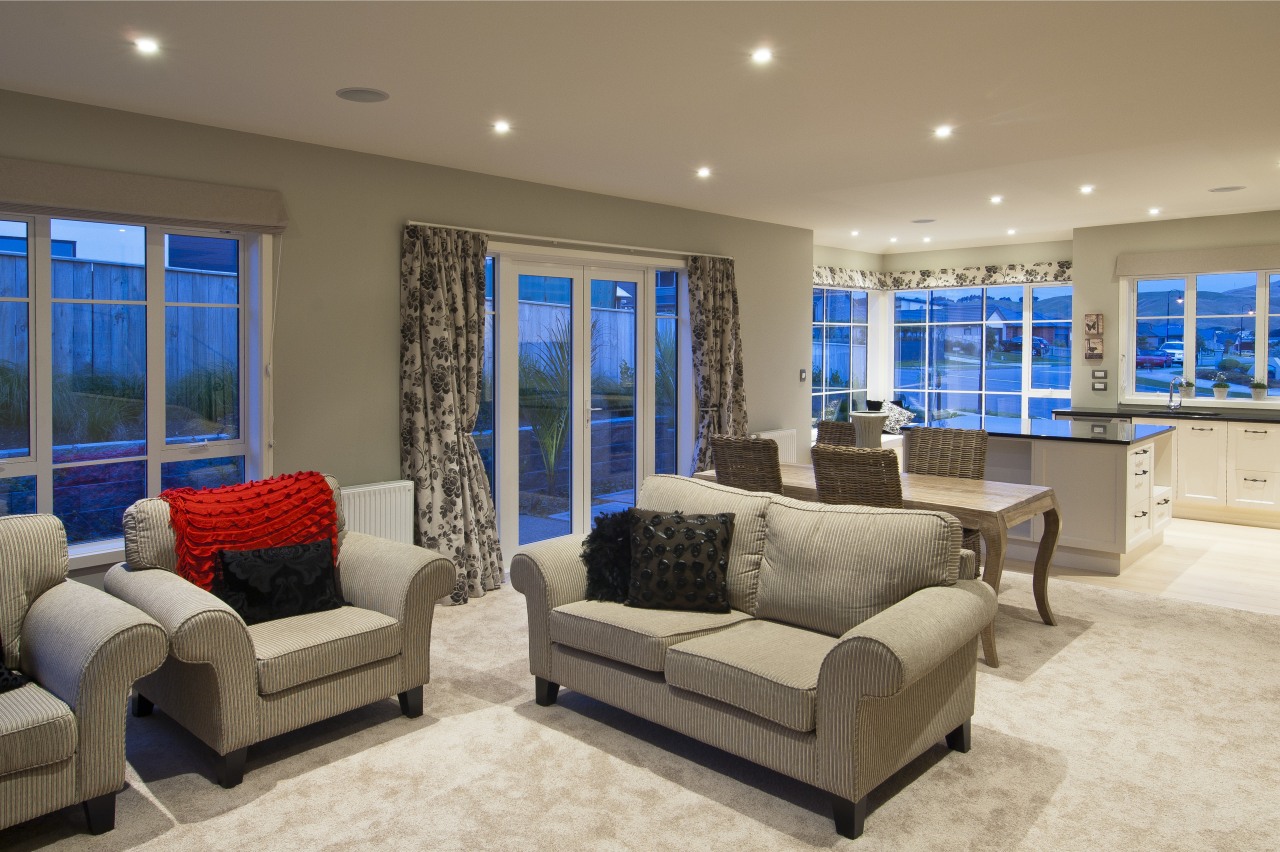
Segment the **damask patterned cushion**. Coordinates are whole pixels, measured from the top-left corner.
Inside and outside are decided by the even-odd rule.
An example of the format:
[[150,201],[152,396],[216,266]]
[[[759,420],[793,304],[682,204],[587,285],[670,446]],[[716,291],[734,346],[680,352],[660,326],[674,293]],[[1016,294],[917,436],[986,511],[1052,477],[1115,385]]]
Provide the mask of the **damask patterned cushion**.
[[[0,693],[11,691],[27,684],[29,680],[19,672],[11,670],[4,666],[0,660]],[[2,638],[0,636],[0,647],[3,647]]]
[[733,532],[734,516],[731,512],[712,515],[655,512],[636,508],[632,513],[631,536],[632,555],[630,589],[627,605],[637,607],[726,613],[730,610],[727,584],[728,558]]
[[901,434],[902,427],[915,419],[915,414],[890,402],[884,402],[880,411],[888,415],[883,428],[884,433],[893,434]]
[[221,550],[222,573],[212,592],[237,611],[249,626],[266,621],[339,608],[346,605],[338,591],[330,539],[324,538],[310,543],[243,551]]
[[586,595],[589,600],[623,603],[627,600],[631,573],[631,509],[621,511],[600,513],[595,519],[592,530],[584,539],[581,557],[587,568],[587,586]]

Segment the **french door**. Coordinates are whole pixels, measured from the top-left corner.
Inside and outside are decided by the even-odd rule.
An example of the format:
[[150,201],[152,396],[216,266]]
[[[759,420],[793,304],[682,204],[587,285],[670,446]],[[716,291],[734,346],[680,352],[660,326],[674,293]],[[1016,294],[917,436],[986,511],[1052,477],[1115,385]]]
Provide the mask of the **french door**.
[[642,266],[569,263],[503,254],[497,259],[497,471],[495,487],[503,552],[511,555],[522,545],[565,534],[586,532],[597,514],[633,507],[638,486],[645,474],[675,465],[677,421],[673,394],[662,390],[678,371],[673,335],[677,334],[674,295],[678,272]]

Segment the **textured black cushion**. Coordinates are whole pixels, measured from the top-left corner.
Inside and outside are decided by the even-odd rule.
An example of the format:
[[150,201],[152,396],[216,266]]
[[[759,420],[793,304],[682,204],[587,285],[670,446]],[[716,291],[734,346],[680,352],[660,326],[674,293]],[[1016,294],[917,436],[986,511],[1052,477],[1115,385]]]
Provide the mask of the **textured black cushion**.
[[734,514],[690,515],[635,509],[632,513],[632,536],[631,580],[627,604],[634,607],[722,612],[729,612],[727,581],[728,555],[733,532]]
[[631,573],[631,509],[622,511],[602,513],[596,517],[591,531],[584,540],[581,557],[587,569],[587,599],[623,603],[627,599]]
[[338,590],[332,556],[332,541],[327,538],[306,544],[238,551],[225,549],[219,553],[223,574],[215,583],[213,592],[235,610],[249,624],[338,608],[345,605]]
[[0,693],[4,693],[21,687],[28,683],[30,680],[20,673],[0,666]]

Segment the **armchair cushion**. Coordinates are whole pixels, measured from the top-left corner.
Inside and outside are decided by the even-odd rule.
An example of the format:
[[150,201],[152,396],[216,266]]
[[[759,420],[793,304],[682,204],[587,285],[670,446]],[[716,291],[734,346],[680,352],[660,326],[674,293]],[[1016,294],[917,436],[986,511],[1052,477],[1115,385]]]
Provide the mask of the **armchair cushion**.
[[839,641],[834,637],[773,622],[753,620],[671,646],[666,656],[665,675],[668,684],[742,709],[799,732],[807,732],[816,729],[816,692],[821,665],[826,655]]
[[220,578],[214,582],[213,593],[233,608],[250,625],[270,620],[340,608],[344,603],[338,591],[330,539],[323,538],[309,543],[247,550],[224,550],[220,552],[222,567]]
[[248,629],[254,647],[260,695],[272,694],[334,674],[393,657],[401,652],[401,632],[398,621],[381,613],[349,606],[338,609],[274,620],[252,625]]
[[668,648],[677,643],[720,630],[751,618],[743,612],[713,613],[691,611],[636,609],[613,603],[592,601],[578,601],[557,608],[550,613],[549,628],[551,641],[651,671],[662,672]]
[[29,684],[16,690],[0,695],[0,776],[15,772],[56,763],[68,759],[75,753],[77,740],[76,723],[70,707],[50,693],[35,684]]

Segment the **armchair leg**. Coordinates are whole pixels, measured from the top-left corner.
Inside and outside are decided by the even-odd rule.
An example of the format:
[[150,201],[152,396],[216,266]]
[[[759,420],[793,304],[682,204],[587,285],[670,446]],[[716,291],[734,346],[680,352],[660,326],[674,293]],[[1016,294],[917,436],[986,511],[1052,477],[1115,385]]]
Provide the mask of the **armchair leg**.
[[559,684],[535,676],[535,697],[536,703],[540,706],[553,706],[556,702],[559,688]]
[[423,687],[420,685],[412,689],[399,693],[398,698],[402,714],[408,718],[417,718],[423,715]]
[[86,800],[82,803],[89,832],[94,835],[100,835],[115,829],[115,793],[110,793]]
[[868,798],[864,796],[855,803],[848,800],[834,795],[832,800],[835,825],[838,834],[846,838],[857,839],[862,834],[867,811]]
[[135,692],[133,696],[132,708],[132,712],[135,717],[143,717],[150,716],[154,708],[154,703],[140,693]]
[[215,776],[218,784],[224,788],[229,789],[236,787],[242,782],[244,774],[247,756],[247,747],[230,752],[218,758],[215,767]]
[[962,724],[951,731],[946,736],[946,741],[949,749],[962,753],[968,753],[971,746],[971,719],[966,719]]

